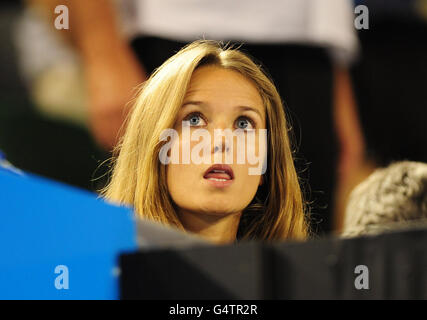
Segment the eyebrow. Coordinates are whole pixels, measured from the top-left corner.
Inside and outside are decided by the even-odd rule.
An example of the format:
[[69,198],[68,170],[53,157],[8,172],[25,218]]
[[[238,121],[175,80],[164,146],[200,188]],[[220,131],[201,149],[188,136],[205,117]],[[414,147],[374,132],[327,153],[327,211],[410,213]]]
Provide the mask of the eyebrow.
[[[248,106],[238,106],[235,108],[237,108],[243,111],[251,111],[257,113],[261,119],[265,119],[264,118],[260,111],[256,108]],[[202,107],[200,108],[205,108],[207,104],[202,101],[186,101],[182,106],[182,108],[186,107],[188,105],[194,105]]]

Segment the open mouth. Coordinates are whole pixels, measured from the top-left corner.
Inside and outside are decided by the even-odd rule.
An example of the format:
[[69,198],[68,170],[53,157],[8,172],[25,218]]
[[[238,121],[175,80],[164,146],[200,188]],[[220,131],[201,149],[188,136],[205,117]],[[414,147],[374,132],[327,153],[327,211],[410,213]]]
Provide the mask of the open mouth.
[[234,179],[234,176],[232,168],[228,165],[220,164],[215,164],[206,170],[204,174],[203,178],[211,181],[220,182],[226,182],[230,181]]

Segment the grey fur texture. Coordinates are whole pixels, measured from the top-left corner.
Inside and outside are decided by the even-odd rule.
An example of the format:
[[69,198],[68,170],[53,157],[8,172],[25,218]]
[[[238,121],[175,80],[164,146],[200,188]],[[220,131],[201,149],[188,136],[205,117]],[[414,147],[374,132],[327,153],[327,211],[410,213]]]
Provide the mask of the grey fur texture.
[[348,237],[377,234],[388,230],[392,230],[403,227],[416,225],[417,222],[424,224],[427,218],[427,164],[418,162],[403,161],[394,163],[385,168],[378,169],[352,191],[346,210],[345,215],[344,227],[341,236]]

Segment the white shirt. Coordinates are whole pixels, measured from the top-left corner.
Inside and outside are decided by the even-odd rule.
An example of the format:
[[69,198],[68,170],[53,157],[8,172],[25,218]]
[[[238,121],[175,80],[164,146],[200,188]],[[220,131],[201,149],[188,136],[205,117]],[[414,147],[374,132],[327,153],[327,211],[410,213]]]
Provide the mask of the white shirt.
[[354,14],[351,0],[202,0],[133,0],[135,8],[132,19],[132,34],[154,36],[186,42],[201,38],[219,40],[235,40],[250,43],[287,43],[316,45],[329,48],[333,56],[338,62],[345,63],[352,61],[358,51],[358,44],[354,24]]

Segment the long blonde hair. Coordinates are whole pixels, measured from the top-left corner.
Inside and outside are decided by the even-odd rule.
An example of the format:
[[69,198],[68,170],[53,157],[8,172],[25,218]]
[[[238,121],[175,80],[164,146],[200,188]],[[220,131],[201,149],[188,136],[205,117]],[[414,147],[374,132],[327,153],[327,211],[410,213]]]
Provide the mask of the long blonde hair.
[[287,239],[304,240],[308,235],[308,226],[304,213],[304,204],[297,174],[294,165],[286,118],[281,99],[273,83],[249,57],[237,50],[214,41],[200,40],[187,45],[158,68],[143,85],[136,99],[124,134],[115,151],[111,181],[101,194],[109,200],[121,204],[133,205],[136,215],[185,230],[179,220],[167,187],[166,174],[166,166],[160,162],[158,156],[160,149],[164,143],[159,138],[163,130],[174,127],[177,115],[181,107],[193,72],[200,66],[211,65],[237,71],[255,84],[266,107],[268,140],[268,159],[267,170],[263,177],[263,183],[252,202],[243,212],[239,230],[239,237],[243,239],[279,240]]

